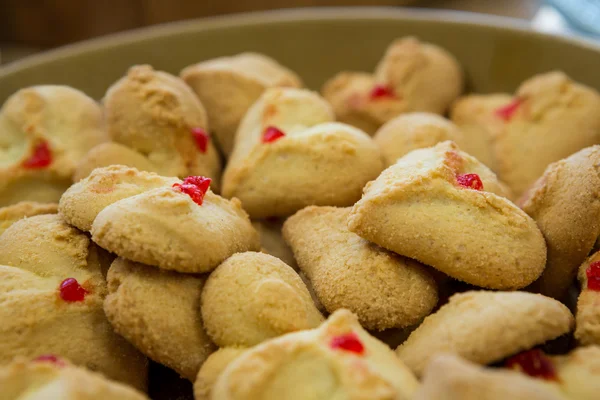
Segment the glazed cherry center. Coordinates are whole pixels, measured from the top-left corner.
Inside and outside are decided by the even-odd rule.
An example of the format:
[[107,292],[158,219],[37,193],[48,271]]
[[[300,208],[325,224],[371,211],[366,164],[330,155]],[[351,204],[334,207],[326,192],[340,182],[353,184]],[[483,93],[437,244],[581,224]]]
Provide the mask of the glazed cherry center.
[[516,355],[508,359],[505,364],[507,368],[519,370],[528,375],[534,377],[547,380],[557,380],[557,375],[555,367],[551,359],[544,354],[540,349],[533,349],[532,350],[526,351]]
[[466,188],[477,190],[483,190],[483,184],[478,174],[462,174],[456,176],[456,180],[459,185]]
[[59,289],[60,293],[60,297],[67,302],[77,302],[85,300],[85,296],[89,292],[81,286],[75,278],[67,278],[61,282]]
[[200,176],[190,176],[184,179],[183,183],[175,183],[172,187],[176,190],[186,194],[198,205],[202,205],[204,197],[210,186],[211,179],[206,177]]
[[263,134],[262,141],[264,143],[268,143],[273,142],[285,136],[285,133],[276,127],[272,126],[268,126],[265,130]]
[[63,366],[65,365],[64,361],[57,357],[57,356],[50,354],[46,354],[48,355],[40,355],[32,361],[37,362],[46,362],[54,364],[58,366]]
[[332,349],[339,349],[361,355],[364,353],[364,346],[358,337],[354,332],[334,337],[329,344]]
[[52,154],[49,145],[46,141],[39,142],[34,148],[32,155],[27,159],[23,161],[22,166],[26,168],[33,169],[37,169],[44,168],[48,166],[52,163]]
[[597,261],[590,264],[590,265],[586,270],[587,284],[587,288],[594,291],[600,291],[600,261]]
[[511,120],[515,113],[521,105],[522,101],[519,99],[515,99],[510,103],[505,106],[496,109],[495,114],[497,116],[505,121],[507,121]]
[[372,89],[369,95],[370,98],[375,100],[376,99],[389,98],[393,98],[397,97],[393,89],[389,86],[379,84],[381,85],[375,85]]
[[210,137],[207,132],[203,129],[198,127],[191,129],[191,133],[194,139],[196,146],[201,153],[206,153],[210,139]]

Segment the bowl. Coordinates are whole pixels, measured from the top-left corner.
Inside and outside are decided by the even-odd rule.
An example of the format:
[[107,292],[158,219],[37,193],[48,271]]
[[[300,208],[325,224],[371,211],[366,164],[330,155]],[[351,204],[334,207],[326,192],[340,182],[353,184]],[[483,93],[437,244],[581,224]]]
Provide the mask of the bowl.
[[468,90],[478,92],[511,91],[523,80],[535,74],[555,69],[563,70],[574,79],[600,90],[600,45],[583,39],[554,36],[530,30],[525,21],[460,12],[437,11],[379,7],[375,8],[345,8],[305,9],[251,13],[174,23],[108,36],[68,46],[24,59],[0,68],[0,103],[20,88],[37,84],[66,84],[79,89],[96,98],[101,98],[108,86],[124,74],[128,67],[134,64],[148,63],[159,69],[177,74],[183,67],[210,58],[251,50],[266,53],[298,72],[308,87],[318,89],[326,79],[343,70],[371,71],[391,39],[410,34],[445,47],[460,60],[467,74]]

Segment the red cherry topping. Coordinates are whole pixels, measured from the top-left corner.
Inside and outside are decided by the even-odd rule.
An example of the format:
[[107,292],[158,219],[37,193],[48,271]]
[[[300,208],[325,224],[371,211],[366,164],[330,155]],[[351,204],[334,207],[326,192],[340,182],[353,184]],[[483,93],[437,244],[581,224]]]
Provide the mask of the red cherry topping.
[[364,353],[364,347],[357,335],[353,332],[335,337],[331,341],[329,346],[333,349],[339,349],[361,355]]
[[277,128],[273,126],[268,126],[263,133],[262,142],[265,143],[273,142],[285,136],[285,133]]
[[539,349],[532,349],[516,355],[510,358],[504,363],[507,368],[518,370],[530,376],[547,380],[557,380],[557,375],[556,370],[551,359]]
[[600,291],[600,261],[597,261],[590,264],[590,266],[586,269],[587,283],[587,288],[596,291]]
[[377,85],[372,88],[369,97],[372,99],[391,98],[395,98],[396,96],[393,89],[391,87],[384,85]]
[[210,141],[210,137],[206,131],[203,129],[198,127],[196,128],[192,128],[191,131],[193,137],[195,141],[196,145],[198,149],[201,153],[206,153],[209,141]]
[[200,176],[190,176],[184,179],[183,183],[175,183],[172,187],[176,190],[189,195],[196,204],[202,205],[204,197],[210,186],[211,178]]
[[65,362],[61,359],[56,356],[51,354],[46,354],[48,355],[41,355],[34,359],[33,362],[45,362],[52,363],[58,366],[64,366]]
[[31,156],[27,159],[23,161],[22,166],[26,168],[35,169],[45,168],[51,164],[52,160],[52,156],[51,151],[47,142],[43,141],[36,145]]
[[60,287],[60,296],[64,301],[69,302],[76,302],[83,301],[88,291],[79,284],[75,278],[67,278],[61,282]]
[[463,187],[476,190],[483,190],[483,184],[478,174],[463,174],[461,175],[457,175],[456,179],[458,184]]
[[495,114],[497,116],[505,121],[509,121],[520,106],[522,102],[521,99],[517,98],[510,103],[505,106],[496,109]]

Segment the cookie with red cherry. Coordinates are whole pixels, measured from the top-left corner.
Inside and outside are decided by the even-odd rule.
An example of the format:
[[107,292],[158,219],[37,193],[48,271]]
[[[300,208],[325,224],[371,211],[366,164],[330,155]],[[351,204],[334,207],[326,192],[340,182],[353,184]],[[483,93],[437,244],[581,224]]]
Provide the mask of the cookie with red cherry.
[[398,254],[420,261],[454,278],[476,286],[494,289],[515,289],[525,287],[537,279],[544,269],[546,258],[546,246],[543,237],[534,220],[505,197],[509,194],[505,187],[488,168],[473,157],[463,152],[452,142],[443,142],[433,147],[415,150],[400,159],[365,187],[362,199],[354,205],[348,219],[349,230],[364,238]]
[[0,110],[0,135],[2,139],[0,154],[0,207],[24,201],[47,203],[57,202],[61,195],[70,185],[77,164],[91,148],[108,140],[103,121],[101,108],[96,102],[81,91],[66,86],[50,85],[43,85],[22,89],[8,98]]
[[405,258],[381,248],[349,231],[346,224],[351,208],[322,207],[310,206],[298,212],[286,220],[283,231],[285,239],[291,247],[301,270],[308,278],[321,304],[331,313],[344,307],[356,314],[361,325],[367,329],[379,331],[391,328],[403,328],[417,323],[431,312],[438,300],[436,283],[423,265],[418,262]]
[[302,87],[302,81],[295,73],[268,56],[259,53],[245,52],[236,55],[212,59],[188,66],[181,71],[180,76],[191,88],[206,108],[211,128],[222,152],[228,157],[232,152],[236,133],[240,122],[248,110],[266,89],[273,87]]
[[584,149],[564,159],[551,164],[519,202],[523,210],[535,220],[545,238],[548,250],[546,266],[540,278],[535,284],[535,289],[546,295],[561,299],[575,279],[578,269],[592,250],[596,240],[600,234],[600,146],[596,145]]
[[226,197],[238,197],[251,217],[257,219],[276,216],[287,216],[309,205],[324,205],[349,206],[359,199],[364,185],[379,174],[383,168],[383,162],[379,150],[370,137],[363,132],[349,125],[334,122],[334,115],[328,103],[317,94],[307,90],[284,88],[272,88],[267,90],[250,109],[242,121],[237,134],[234,150],[224,173],[222,194]]
[[73,365],[65,359],[51,354],[46,354],[30,360],[20,357],[8,364],[0,367],[0,394],[4,400],[20,400],[24,399],[33,400],[64,399],[99,400],[111,399],[128,400],[148,400],[147,396],[138,390],[118,382],[107,379],[102,374],[84,369]]
[[138,65],[130,68],[125,76],[112,85],[107,91],[103,100],[106,119],[106,128],[112,142],[121,146],[107,145],[94,149],[78,167],[77,177],[84,177],[86,173],[96,168],[116,164],[121,164],[145,169],[166,176],[176,176],[181,178],[191,175],[202,175],[210,177],[215,185],[219,184],[221,170],[220,159],[210,134],[208,121],[205,109],[193,92],[181,79],[165,72],[154,70],[150,65]]
[[146,389],[147,359],[119,335],[114,332],[103,311],[103,302],[108,290],[103,272],[106,268],[99,250],[85,234],[61,220],[58,215],[38,215],[18,221],[8,228],[0,238],[0,305],[0,364],[8,363],[17,355],[34,358],[46,354],[53,354],[68,359],[77,365],[101,372],[110,378],[127,383],[137,388]]
[[568,333],[572,330],[574,323],[573,317],[569,309],[559,302],[543,295],[517,291],[513,292],[470,291],[454,295],[436,312],[427,317],[419,327],[412,332],[408,338],[396,351],[399,357],[417,376],[421,376],[429,362],[439,353],[451,353],[461,356],[470,361],[483,365],[496,362],[521,351],[526,350]]
[[375,400],[392,399],[411,399],[418,386],[416,378],[385,344],[371,336],[363,329],[354,315],[346,310],[339,310],[332,314],[319,328],[292,333],[270,340],[248,350],[234,359],[220,375],[212,390],[212,398],[228,400],[283,398],[306,398],[325,399],[337,397],[352,399],[371,399]]
[[577,304],[575,338],[583,345],[600,345],[600,252],[596,252],[585,261],[579,268],[578,277],[581,287],[581,292],[578,298]]
[[437,45],[421,41],[414,37],[405,37],[394,40],[387,49],[383,57],[379,62],[373,74],[362,72],[341,72],[326,82],[322,89],[323,96],[333,105],[337,120],[356,126],[371,135],[383,124],[401,114],[411,112],[426,112],[438,114],[444,114],[451,102],[459,96],[463,89],[463,72],[458,62],[453,55]]
[[0,235],[14,223],[24,218],[47,214],[56,214],[58,206],[56,203],[41,203],[25,201],[24,202],[20,202],[10,206],[0,208]]

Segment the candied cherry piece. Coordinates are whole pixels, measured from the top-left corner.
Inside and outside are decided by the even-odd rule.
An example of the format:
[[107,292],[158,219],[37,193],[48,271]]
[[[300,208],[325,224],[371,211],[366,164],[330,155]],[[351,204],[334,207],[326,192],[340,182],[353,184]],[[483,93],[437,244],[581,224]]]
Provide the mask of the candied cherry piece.
[[510,358],[504,363],[507,368],[518,370],[530,376],[537,378],[548,380],[557,380],[557,375],[555,367],[551,359],[543,352],[539,349],[533,349],[518,354]]
[[285,136],[285,133],[276,127],[272,126],[268,126],[265,130],[263,134],[262,141],[264,143],[268,143],[273,142]]
[[600,261],[597,261],[590,264],[590,265],[586,270],[587,284],[587,288],[594,291],[600,291]]
[[483,190],[483,184],[478,174],[462,174],[456,176],[457,183],[461,186],[467,188],[477,190]]
[[332,349],[339,349],[361,355],[364,353],[364,346],[357,335],[353,332],[343,335],[334,337],[329,344]]
[[77,302],[85,300],[85,296],[89,292],[81,286],[75,278],[67,278],[61,282],[59,289],[61,299],[67,302]]
[[49,145],[45,140],[36,144],[34,148],[31,156],[27,159],[23,161],[22,166],[26,168],[33,169],[37,169],[44,168],[48,166],[52,163],[52,154]]
[[207,132],[203,129],[198,127],[191,129],[191,133],[195,141],[196,146],[201,153],[206,153],[210,139],[210,137]]
[[32,362],[45,362],[54,364],[58,366],[63,366],[66,364],[63,360],[56,356],[51,354],[47,354],[45,355],[41,355],[32,360],[34,361]]
[[517,98],[518,99],[515,99],[510,103],[495,110],[495,115],[504,120],[505,121],[510,121],[514,114],[518,109],[521,106],[522,100]]
[[390,86],[384,85],[378,84],[380,85],[375,85],[372,89],[369,95],[370,98],[374,100],[376,99],[389,98],[395,98],[396,96],[394,90]]
[[183,183],[175,183],[172,187],[176,190],[189,195],[194,202],[199,205],[202,205],[204,197],[210,186],[211,179],[206,177],[200,176],[190,176],[184,179]]

